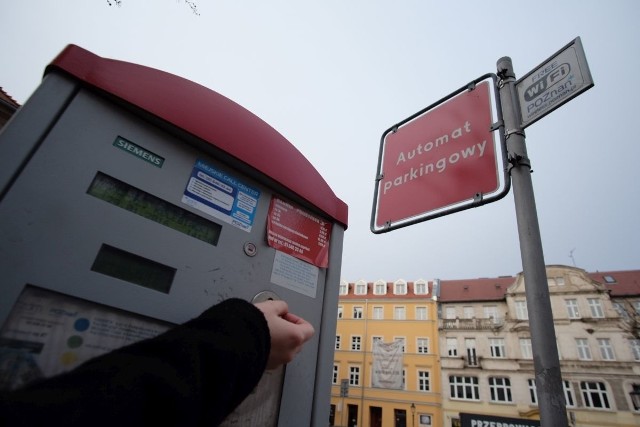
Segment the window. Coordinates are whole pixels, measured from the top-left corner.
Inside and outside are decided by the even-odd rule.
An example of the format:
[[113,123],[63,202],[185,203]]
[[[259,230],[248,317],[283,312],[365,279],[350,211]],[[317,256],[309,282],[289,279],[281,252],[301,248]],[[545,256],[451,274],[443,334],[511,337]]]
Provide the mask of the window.
[[475,339],[471,338],[466,338],[465,340],[465,344],[467,359],[467,364],[470,366],[477,366],[478,360],[477,362],[476,348],[476,344]]
[[401,344],[401,349],[402,353],[405,353],[406,349],[405,344],[406,340],[405,337],[394,337],[394,342],[398,342],[398,340]]
[[338,384],[339,370],[339,366],[334,364],[333,366],[332,381],[333,384]]
[[386,282],[379,280],[374,283],[374,294],[377,295],[385,295],[387,287]]
[[633,304],[634,308],[636,312],[636,314],[640,314],[640,301],[635,301]]
[[458,355],[457,348],[457,338],[446,338],[447,355],[450,356],[456,356]]
[[416,307],[416,317],[415,315],[416,320],[427,320],[428,318],[428,316],[427,307]]
[[373,319],[380,320],[384,319],[384,314],[383,307],[381,306],[374,306],[373,309]]
[[405,320],[406,318],[406,310],[404,306],[398,306],[394,307],[394,319],[397,320]]
[[603,277],[606,283],[611,284],[616,283],[616,279],[613,276],[609,275],[608,275],[603,276]]
[[537,399],[537,390],[536,386],[535,379],[528,379],[528,385],[531,403],[531,404],[536,405],[538,404]]
[[[640,385],[638,384],[633,384],[632,387],[632,391],[630,392],[630,396],[635,396],[640,395]],[[636,411],[640,410],[640,405],[638,405],[637,400],[632,397],[631,400],[635,411]]]
[[363,315],[363,307],[359,306],[355,306],[354,308],[353,306],[353,318],[356,319],[362,319]]
[[622,303],[618,302],[613,302],[613,306],[616,311],[620,317],[622,317],[626,319],[629,319],[629,314]]
[[612,345],[610,339],[600,338],[597,341],[600,351],[601,358],[604,360],[615,360],[615,358]]
[[417,338],[417,353],[422,354],[428,354],[429,352],[429,339],[427,338]]
[[557,337],[556,338],[556,346],[558,353],[559,360],[562,360],[563,357],[562,352],[562,347],[560,347]]
[[477,377],[455,376],[449,376],[450,392],[450,398],[454,399],[475,400],[479,400],[479,390],[478,379]]
[[489,340],[491,355],[491,357],[496,358],[506,358],[505,347],[505,343],[503,338],[490,338]]
[[576,319],[580,317],[578,307],[577,300],[575,299],[565,299],[565,304],[568,316],[571,319]]
[[337,317],[338,319],[342,319],[343,317],[343,306],[338,306]]
[[490,391],[491,401],[496,402],[512,402],[512,399],[510,385],[510,380],[505,377],[489,377],[489,385]]
[[419,295],[423,295],[427,294],[427,284],[424,280],[419,280],[414,283],[414,294]]
[[591,315],[594,318],[603,318],[604,314],[602,306],[600,299],[594,298],[590,298],[587,300],[590,309]]
[[[571,386],[571,383],[568,381],[563,381],[563,388],[565,400],[566,407],[575,407],[575,400]],[[531,403],[537,406],[537,390],[535,382],[535,379],[531,378],[533,379],[528,379],[528,386],[530,395]]]
[[578,338],[574,341],[576,341],[576,345],[578,354],[578,358],[581,360],[591,360],[592,358],[590,348],[588,342],[588,340],[583,338]]
[[448,319],[456,319],[456,308],[450,306],[445,308],[445,318]]
[[418,370],[418,391],[430,391],[429,371]]
[[589,408],[610,409],[610,404],[605,384],[601,382],[590,382],[584,381],[580,382],[580,386],[585,406]]
[[551,277],[547,279],[548,281],[548,285],[551,286],[562,286],[565,284],[564,279],[564,277],[560,277],[562,276],[558,277]]
[[339,290],[339,294],[342,295],[347,295],[348,293],[348,283],[344,281],[343,281],[341,282],[340,283]]
[[520,338],[519,343],[520,341],[520,347],[523,360],[524,359],[531,359],[533,358],[532,349],[531,339],[529,338]]
[[516,319],[521,320],[528,320],[528,314],[526,302],[525,300],[515,300]]
[[365,295],[367,292],[367,284],[366,282],[361,280],[361,281],[356,282],[355,287],[355,294],[358,295]]
[[407,293],[407,283],[403,280],[399,280],[394,283],[394,294],[397,295],[406,295]]
[[351,336],[351,350],[354,351],[360,351],[361,349],[361,336]]
[[349,383],[352,386],[359,386],[360,384],[360,367],[358,366],[350,366]]
[[372,349],[375,348],[375,343],[378,341],[383,342],[383,337],[381,336],[372,336]]
[[572,387],[570,382],[565,380],[564,382],[563,380],[563,386],[565,401],[567,407],[575,407],[575,399]]
[[340,350],[341,346],[341,337],[340,335],[336,335],[335,342],[335,348],[336,350]]
[[464,306],[463,309],[463,318],[466,319],[470,319],[474,318],[475,315],[473,306]]
[[498,318],[497,311],[497,307],[495,306],[484,306],[483,308],[484,318],[489,319],[493,319],[495,322]]
[[640,361],[640,339],[632,339],[630,340],[629,340],[631,347],[633,356],[635,361]]

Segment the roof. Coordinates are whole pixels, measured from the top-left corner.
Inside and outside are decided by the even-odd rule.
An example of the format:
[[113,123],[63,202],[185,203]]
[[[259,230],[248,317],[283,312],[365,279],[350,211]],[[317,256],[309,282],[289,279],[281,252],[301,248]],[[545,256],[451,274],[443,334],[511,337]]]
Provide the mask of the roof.
[[354,288],[357,282],[349,283],[349,290],[348,294],[339,296],[339,300],[360,300],[364,299],[373,300],[385,300],[396,299],[400,300],[413,299],[428,300],[432,299],[432,283],[428,281],[426,288],[427,294],[415,294],[414,288],[415,282],[403,282],[407,284],[406,294],[394,294],[394,282],[386,282],[386,294],[374,294],[374,282],[367,282],[367,290],[366,294],[355,294]]
[[0,89],[0,99],[10,106],[15,108],[16,109],[20,107],[20,104],[15,100],[6,92],[4,90],[1,86]]
[[630,270],[626,271],[611,271],[588,273],[589,276],[594,280],[604,285],[610,292],[611,296],[640,296],[640,270]]
[[82,82],[84,86],[97,89],[145,111],[162,120],[178,127],[218,148],[264,174],[319,209],[331,218],[347,227],[348,223],[348,206],[336,196],[322,177],[306,158],[284,137],[261,119],[238,104],[210,89],[175,75],[151,68],[126,62],[103,58],[74,45],[68,45],[45,70],[45,74],[56,71],[63,72]]
[[441,303],[471,301],[493,301],[504,300],[507,288],[515,282],[515,277],[507,276],[506,277],[470,279],[464,280],[440,280],[440,294],[438,299]]

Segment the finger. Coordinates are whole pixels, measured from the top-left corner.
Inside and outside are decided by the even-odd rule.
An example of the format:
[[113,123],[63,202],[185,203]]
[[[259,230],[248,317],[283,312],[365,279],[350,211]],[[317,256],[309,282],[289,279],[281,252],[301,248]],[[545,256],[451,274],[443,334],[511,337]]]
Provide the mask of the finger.
[[300,317],[292,313],[289,312],[282,316],[283,318],[291,323],[298,324],[306,322]]
[[273,306],[278,316],[282,317],[288,313],[288,305],[285,301],[279,300],[274,300],[273,302]]
[[268,311],[275,314],[280,317],[284,316],[288,311],[288,306],[286,302],[281,300],[270,300],[255,304],[263,308],[263,311]]
[[313,326],[309,323],[305,321],[302,323],[298,324],[298,326],[299,330],[303,337],[303,342],[305,342],[309,340],[315,333]]

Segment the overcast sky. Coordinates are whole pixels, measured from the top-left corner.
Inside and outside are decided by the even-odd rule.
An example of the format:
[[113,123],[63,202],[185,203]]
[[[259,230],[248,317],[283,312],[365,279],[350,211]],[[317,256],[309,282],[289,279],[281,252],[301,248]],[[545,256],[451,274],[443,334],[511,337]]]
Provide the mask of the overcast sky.
[[480,1],[326,0],[314,2],[249,0],[231,1],[195,0],[201,15],[197,16],[180,0],[124,0],[121,7],[109,6],[106,0],[22,0],[0,2],[2,21],[0,86],[22,104],[40,83],[44,67],[68,44],[74,43],[98,55],[153,67],[195,81],[228,97],[262,118],[295,145],[325,178],[338,197],[349,205],[349,228],[345,234],[342,275],[345,280],[454,279],[514,275],[522,270],[513,195],[495,203],[379,235],[371,234],[369,227],[380,137],[386,129],[485,73],[496,72],[496,62],[503,56],[511,57],[517,77],[523,76],[579,35],[596,86],[526,129],[526,143],[534,171],[533,181],[546,264],[575,265],[588,271],[640,269],[640,190],[639,179],[640,143],[636,127],[640,111],[640,85],[635,82],[640,65],[640,1],[562,0],[528,2]]

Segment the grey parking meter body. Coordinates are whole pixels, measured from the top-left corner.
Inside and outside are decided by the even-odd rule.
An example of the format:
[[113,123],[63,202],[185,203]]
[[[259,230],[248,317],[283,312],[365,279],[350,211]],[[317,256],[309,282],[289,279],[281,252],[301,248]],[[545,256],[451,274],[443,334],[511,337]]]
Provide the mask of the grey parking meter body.
[[347,224],[347,206],[338,199],[312,165],[283,137],[262,120],[225,97],[185,79],[139,65],[101,58],[76,46],[69,46],[48,66],[42,84],[0,133],[0,326],[0,387],[15,387],[34,379],[71,369],[83,361],[127,343],[153,335],[192,318],[219,301],[235,296],[250,301],[272,298],[287,300],[291,310],[312,322],[317,334],[284,370],[269,374],[259,385],[251,402],[244,402],[228,425],[324,426],[328,423],[331,376],[343,234]]

